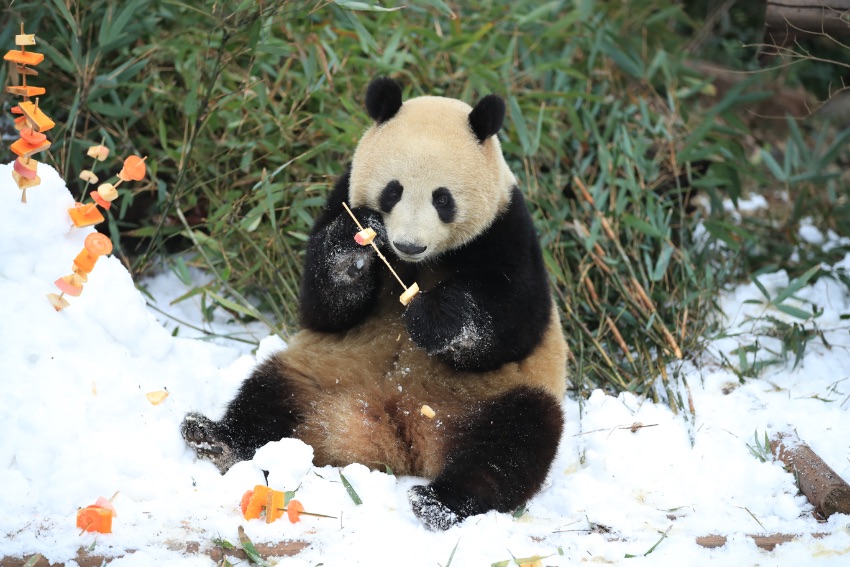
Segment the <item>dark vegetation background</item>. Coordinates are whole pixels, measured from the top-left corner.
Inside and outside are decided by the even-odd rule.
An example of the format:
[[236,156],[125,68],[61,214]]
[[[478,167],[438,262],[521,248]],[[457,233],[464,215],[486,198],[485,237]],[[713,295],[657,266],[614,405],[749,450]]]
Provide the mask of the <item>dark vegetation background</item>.
[[[412,0],[405,2],[281,1],[86,0],[12,1],[2,14],[0,46],[12,48],[22,20],[47,58],[32,83],[49,89],[40,104],[58,123],[46,161],[58,169],[76,197],[84,190],[77,174],[91,165],[85,148],[103,140],[114,152],[102,175],[112,175],[130,152],[148,156],[149,178],[124,190],[101,230],[111,234],[117,254],[136,277],[170,269],[189,282],[188,266],[200,266],[214,278],[188,295],[201,295],[206,315],[223,308],[239,319],[261,319],[284,336],[296,329],[297,292],[304,243],[317,211],[369,122],[363,107],[364,88],[375,75],[390,75],[405,84],[406,98],[430,93],[474,101],[492,91],[506,98],[508,110],[502,146],[528,197],[540,233],[574,359],[574,385],[580,392],[599,386],[662,398],[675,409],[687,409],[687,384],[664,370],[668,361],[698,357],[703,340],[723,331],[714,305],[722,286],[784,267],[793,279],[788,290],[773,298],[765,291],[765,304],[790,315],[792,320],[767,317],[766,334],[781,338],[782,351],[741,351],[738,361],[723,361],[743,376],[755,376],[767,364],[802,355],[807,343],[819,337],[818,308],[793,303],[793,290],[820,276],[850,281],[844,271],[819,268],[843,257],[849,247],[812,245],[798,237],[801,221],[849,237],[847,117],[821,104],[839,95],[848,73],[848,48],[829,36],[806,39],[760,65],[757,57],[763,36],[764,3],[707,0],[653,1]],[[770,206],[753,215],[723,209],[752,193],[764,195]],[[11,161],[11,95],[2,99],[3,162]],[[14,71],[3,66],[0,84],[18,84]]]

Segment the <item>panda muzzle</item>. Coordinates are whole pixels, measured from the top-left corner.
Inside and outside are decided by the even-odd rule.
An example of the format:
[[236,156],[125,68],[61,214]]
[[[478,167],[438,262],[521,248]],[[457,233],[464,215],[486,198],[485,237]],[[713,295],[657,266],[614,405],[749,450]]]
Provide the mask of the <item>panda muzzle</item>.
[[403,242],[393,241],[393,247],[399,252],[405,255],[410,256],[415,256],[425,252],[428,246],[414,244]]

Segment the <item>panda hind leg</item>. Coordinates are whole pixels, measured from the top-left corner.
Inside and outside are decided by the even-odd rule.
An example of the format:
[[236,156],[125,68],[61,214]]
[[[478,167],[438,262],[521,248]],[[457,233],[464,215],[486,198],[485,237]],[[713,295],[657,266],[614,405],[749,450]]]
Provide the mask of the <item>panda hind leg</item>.
[[446,466],[428,486],[419,485],[410,489],[408,496],[414,513],[431,530],[444,530],[467,517],[493,510],[501,512],[511,512],[532,497],[541,487],[555,457],[563,429],[564,420],[559,401],[548,392],[536,388],[518,387],[482,404],[454,425],[447,450]]
[[278,359],[273,357],[260,364],[241,386],[236,396],[229,403],[224,416],[217,422],[199,413],[193,412],[186,415],[181,425],[181,434],[186,442],[196,453],[199,458],[211,461],[223,474],[236,462],[251,459],[258,448],[269,442],[292,436],[301,418],[298,401],[293,383],[287,378]]

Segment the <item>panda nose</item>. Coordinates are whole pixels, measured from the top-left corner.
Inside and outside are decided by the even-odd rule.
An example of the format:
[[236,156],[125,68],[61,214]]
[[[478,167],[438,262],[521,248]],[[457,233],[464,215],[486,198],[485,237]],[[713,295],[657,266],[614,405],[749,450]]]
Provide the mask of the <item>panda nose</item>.
[[428,247],[404,242],[393,241],[393,246],[400,252],[404,254],[412,256],[424,252]]

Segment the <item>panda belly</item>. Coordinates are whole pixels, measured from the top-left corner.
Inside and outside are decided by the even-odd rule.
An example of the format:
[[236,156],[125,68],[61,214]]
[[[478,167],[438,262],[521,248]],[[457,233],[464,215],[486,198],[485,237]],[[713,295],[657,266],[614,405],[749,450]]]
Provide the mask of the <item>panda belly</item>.
[[[420,349],[411,341],[401,317],[403,308],[393,299],[383,303],[374,316],[353,330],[343,333],[322,333],[304,330],[292,338],[289,348],[277,355],[282,374],[295,383],[303,418],[294,435],[314,447],[315,464],[341,466],[356,462],[381,470],[388,466],[396,473],[435,478],[445,466],[447,454],[457,444],[468,421],[479,412],[481,404],[519,386],[525,386],[545,390],[559,401],[564,395],[566,349],[556,312],[540,346],[525,360],[504,365],[495,371],[479,373],[457,371]],[[436,413],[432,419],[421,414],[422,405],[429,405]]]

